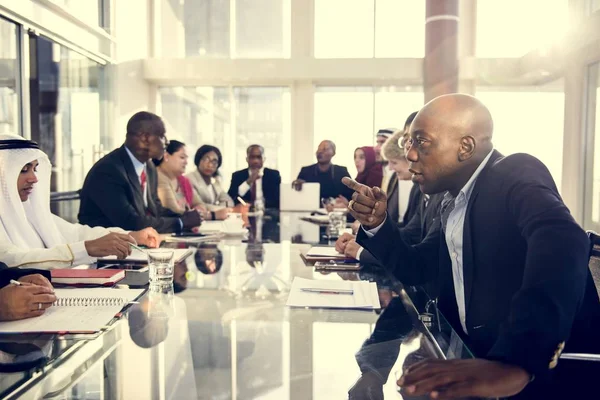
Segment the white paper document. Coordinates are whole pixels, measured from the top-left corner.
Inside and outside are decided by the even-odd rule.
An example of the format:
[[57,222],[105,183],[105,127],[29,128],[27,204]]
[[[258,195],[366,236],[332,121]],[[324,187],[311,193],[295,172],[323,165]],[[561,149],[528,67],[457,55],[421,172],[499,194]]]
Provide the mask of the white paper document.
[[223,221],[203,221],[198,230],[199,233],[216,233],[224,231],[224,225]]
[[[181,262],[186,258],[194,252],[190,249],[175,249],[165,248],[164,251],[173,251],[174,255],[173,259],[175,263]],[[143,252],[137,249],[132,249],[132,253],[124,260],[129,261],[134,261],[141,262],[149,260],[146,252]],[[104,260],[115,260],[118,258],[115,256],[109,256],[101,258]],[[153,248],[148,250],[154,250]]]
[[376,284],[374,282],[360,281],[349,281],[313,280],[302,278],[294,277],[286,306],[293,307],[326,308],[369,309],[380,309],[380,303]]
[[335,247],[323,246],[313,246],[306,254],[307,257],[325,257],[342,258],[346,258],[344,254],[338,252]]
[[97,332],[106,326],[124,306],[142,294],[143,289],[84,288],[86,289],[55,289],[58,304],[47,309],[45,313],[40,316],[16,321],[0,322],[0,333],[63,332]]

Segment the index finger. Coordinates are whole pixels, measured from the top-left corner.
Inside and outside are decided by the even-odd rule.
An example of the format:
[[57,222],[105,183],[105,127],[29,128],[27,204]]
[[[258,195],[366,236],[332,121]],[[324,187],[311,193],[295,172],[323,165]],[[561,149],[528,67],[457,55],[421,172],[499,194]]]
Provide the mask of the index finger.
[[354,180],[348,177],[343,177],[342,179],[342,183],[349,188],[357,192],[366,196],[370,196],[369,195],[371,191],[369,187],[365,185],[361,184]]
[[127,234],[121,234],[117,233],[117,234],[119,238],[132,244],[136,244],[137,245],[136,241],[134,239],[131,235]]

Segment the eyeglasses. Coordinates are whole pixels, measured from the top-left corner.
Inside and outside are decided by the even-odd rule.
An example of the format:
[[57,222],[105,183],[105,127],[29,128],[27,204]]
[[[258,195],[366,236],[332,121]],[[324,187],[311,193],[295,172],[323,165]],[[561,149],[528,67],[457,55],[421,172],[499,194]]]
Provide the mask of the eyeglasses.
[[204,157],[206,158],[202,158],[201,161],[202,163],[206,163],[210,165],[218,166],[219,160],[215,158],[216,159],[210,159],[212,158]]

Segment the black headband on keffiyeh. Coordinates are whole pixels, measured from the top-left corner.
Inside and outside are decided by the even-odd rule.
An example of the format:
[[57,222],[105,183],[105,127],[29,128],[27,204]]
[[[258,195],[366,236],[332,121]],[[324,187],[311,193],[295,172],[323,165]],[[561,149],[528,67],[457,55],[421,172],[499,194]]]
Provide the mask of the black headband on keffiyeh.
[[0,140],[0,150],[24,149],[35,149],[40,150],[39,146],[36,142],[28,140],[19,140],[21,139],[14,140],[11,139],[7,140]]
[[383,136],[387,138],[391,137],[394,133],[397,130],[389,128],[391,129],[379,129],[376,134],[376,136]]

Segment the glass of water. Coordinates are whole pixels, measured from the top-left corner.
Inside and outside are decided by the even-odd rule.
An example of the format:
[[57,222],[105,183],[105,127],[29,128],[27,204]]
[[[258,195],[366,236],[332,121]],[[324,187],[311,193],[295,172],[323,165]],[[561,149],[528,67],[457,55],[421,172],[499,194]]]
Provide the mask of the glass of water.
[[327,231],[330,237],[339,237],[341,231],[346,228],[346,214],[342,211],[333,211],[328,214],[329,218],[329,222]]
[[155,250],[149,250],[148,252],[149,275],[150,283],[161,283],[168,284],[173,282],[173,273],[174,267],[173,263],[174,251],[166,249],[159,249]]

